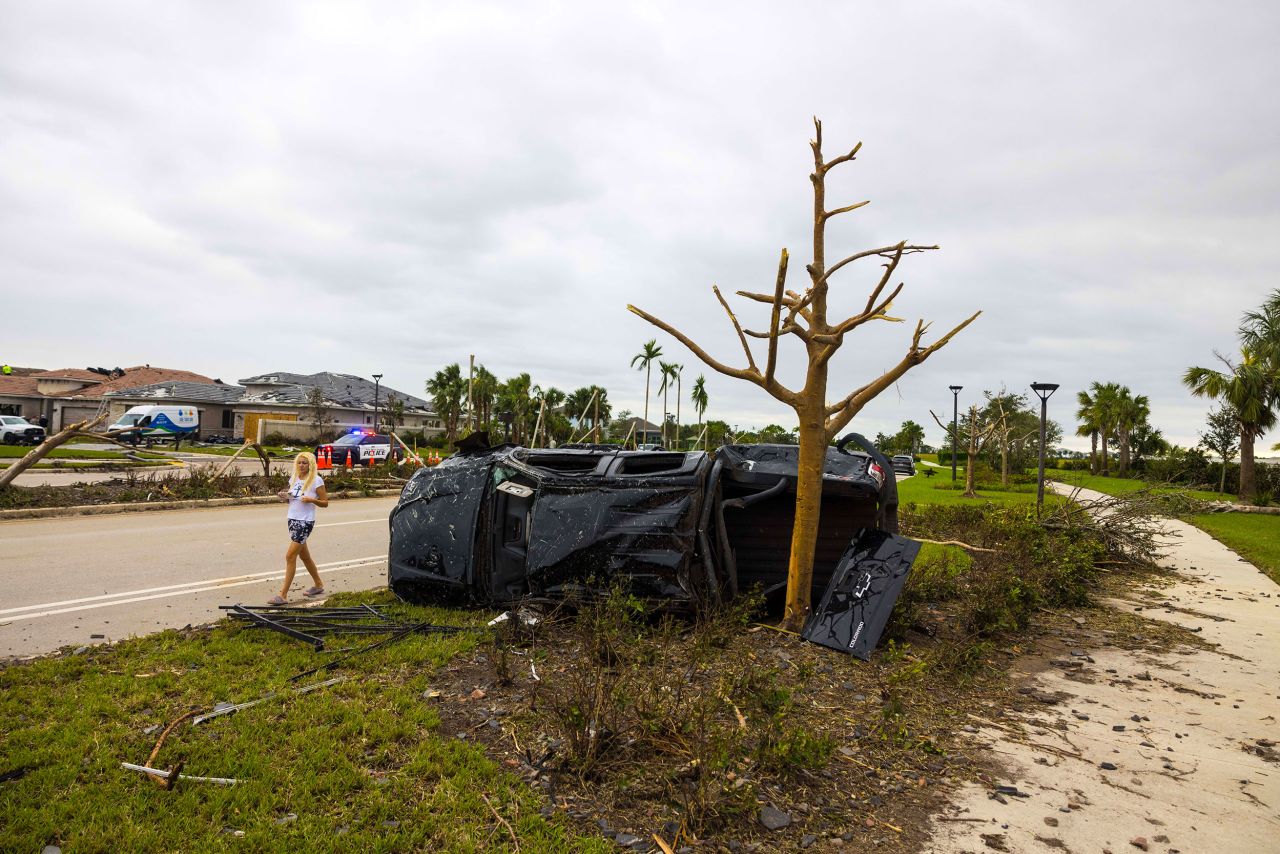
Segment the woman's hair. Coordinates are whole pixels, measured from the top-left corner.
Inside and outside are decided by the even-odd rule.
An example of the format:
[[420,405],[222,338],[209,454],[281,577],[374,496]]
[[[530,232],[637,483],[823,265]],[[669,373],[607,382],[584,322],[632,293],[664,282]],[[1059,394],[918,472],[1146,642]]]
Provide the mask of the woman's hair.
[[[303,481],[302,492],[304,495],[309,491],[313,484],[317,475],[317,462],[313,453],[307,452],[301,452],[296,455],[290,480],[291,485],[301,480]],[[299,463],[303,461],[309,462],[309,469],[305,478],[300,478],[299,471]]]

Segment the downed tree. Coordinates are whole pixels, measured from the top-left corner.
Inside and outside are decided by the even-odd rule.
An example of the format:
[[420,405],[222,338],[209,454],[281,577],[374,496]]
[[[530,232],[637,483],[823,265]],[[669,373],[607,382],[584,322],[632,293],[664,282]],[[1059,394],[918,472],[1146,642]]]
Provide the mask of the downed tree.
[[[0,488],[5,488],[20,474],[30,468],[52,451],[76,436],[84,435],[107,419],[108,412],[100,412],[95,418],[74,423],[45,440],[0,474]],[[116,431],[112,436],[128,431]],[[108,438],[104,437],[94,436],[94,438]]]
[[[789,252],[782,250],[773,293],[736,292],[741,297],[770,306],[768,330],[745,330],[717,286],[711,289],[728,316],[744,351],[747,365],[740,368],[721,363],[688,336],[670,324],[630,304],[627,309],[676,338],[708,366],[725,375],[751,382],[794,410],[799,420],[799,463],[795,517],[788,570],[785,622],[792,628],[799,628],[808,614],[822,490],[823,465],[827,447],[861,409],[913,367],[922,363],[980,315],[977,311],[931,345],[921,343],[930,325],[918,320],[905,356],[895,365],[834,403],[827,400],[829,363],[849,333],[873,321],[902,322],[888,313],[905,283],[889,286],[903,256],[939,248],[903,242],[860,251],[828,266],[825,253],[825,231],[829,220],[867,205],[867,200],[828,210],[825,197],[827,174],[838,166],[855,159],[862,145],[827,161],[822,152],[822,123],[815,118],[815,139],[810,142],[815,167],[809,178],[813,188],[813,259],[806,268],[810,281],[803,293],[785,289]],[[874,257],[885,268],[860,311],[840,321],[828,320],[828,290],[831,277],[846,266]],[[790,333],[803,343],[807,358],[804,385],[797,390],[784,386],[777,377],[779,340]],[[767,354],[762,370],[749,346],[748,337],[767,340]]]

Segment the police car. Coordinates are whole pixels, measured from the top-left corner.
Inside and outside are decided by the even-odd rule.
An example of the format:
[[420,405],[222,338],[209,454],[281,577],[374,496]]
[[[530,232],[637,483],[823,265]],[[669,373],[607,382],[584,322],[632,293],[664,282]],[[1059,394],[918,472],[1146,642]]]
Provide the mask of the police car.
[[322,456],[322,452],[330,458],[333,468],[346,467],[349,457],[352,465],[371,466],[391,458],[398,462],[404,458],[404,450],[397,445],[393,448],[391,436],[379,434],[357,428],[329,444],[317,446],[315,452],[318,458]]

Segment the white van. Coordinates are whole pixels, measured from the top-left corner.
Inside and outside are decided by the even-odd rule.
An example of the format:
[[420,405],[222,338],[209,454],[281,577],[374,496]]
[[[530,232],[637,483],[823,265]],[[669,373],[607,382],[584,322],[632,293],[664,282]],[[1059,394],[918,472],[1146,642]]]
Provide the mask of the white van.
[[183,438],[197,439],[199,435],[199,412],[195,407],[152,405],[140,405],[128,409],[116,423],[107,428],[108,433],[135,427],[143,428],[120,436],[124,441],[132,441],[134,437],[147,441],[168,440],[179,441]]

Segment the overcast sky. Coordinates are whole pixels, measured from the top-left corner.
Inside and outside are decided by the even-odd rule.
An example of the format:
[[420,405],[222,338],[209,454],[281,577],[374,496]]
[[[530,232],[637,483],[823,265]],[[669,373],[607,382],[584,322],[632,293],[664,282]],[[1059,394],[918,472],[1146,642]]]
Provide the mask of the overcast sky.
[[[828,258],[905,239],[942,248],[903,261],[896,315],[930,320],[937,335],[979,308],[979,321],[862,412],[852,425],[871,435],[914,418],[938,441],[928,410],[950,416],[950,384],[962,384],[961,406],[990,389],[1060,382],[1049,411],[1073,434],[1074,394],[1092,381],[1116,381],[1152,398],[1152,422],[1179,444],[1195,444],[1207,406],[1180,387],[1181,371],[1233,349],[1239,317],[1278,285],[1280,8],[1273,3],[803,3],[437,3],[33,2],[0,2],[0,294],[4,316],[1,361],[44,368],[146,364],[192,370],[230,381],[267,371],[382,373],[390,386],[421,395],[426,377],[471,353],[501,377],[527,370],[542,385],[604,384],[616,409],[642,410],[644,377],[628,364],[649,337],[685,367],[685,391],[705,371],[712,416],[743,426],[796,420],[758,388],[712,373],[675,341],[625,310],[631,301],[684,329],[727,363],[743,357],[710,288],[770,290],[780,248],[792,251],[791,287],[801,289],[811,252],[811,116],[823,118],[829,158],[863,141],[862,154],[831,177],[828,206],[873,201],[829,229]],[[831,370],[831,397],[842,396],[901,358],[911,326],[880,324],[850,337]],[[831,311],[854,312],[879,272],[873,264],[837,275]],[[767,307],[737,301],[748,326],[766,325]],[[784,377],[798,379],[800,348],[787,345]]]

